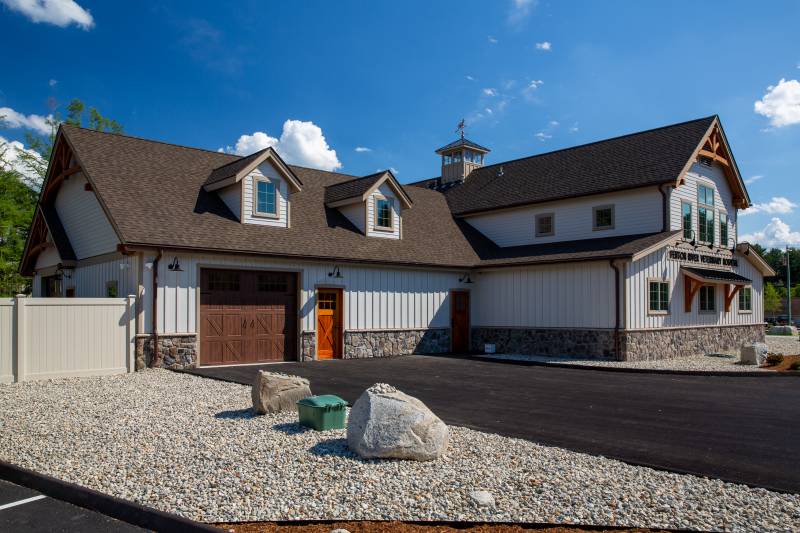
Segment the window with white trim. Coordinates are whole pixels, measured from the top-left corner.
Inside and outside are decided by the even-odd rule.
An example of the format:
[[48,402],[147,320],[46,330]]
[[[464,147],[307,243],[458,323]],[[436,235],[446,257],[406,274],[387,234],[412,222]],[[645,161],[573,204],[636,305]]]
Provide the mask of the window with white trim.
[[393,229],[393,222],[392,209],[393,205],[391,200],[384,198],[376,198],[375,203],[375,224],[377,228],[390,230]]
[[259,179],[254,180],[255,186],[255,208],[254,210],[256,215],[278,217],[278,202],[277,191],[275,183],[267,180]]
[[704,285],[699,290],[699,310],[702,312],[712,312],[716,310],[716,294],[714,285]]
[[606,205],[604,206],[597,206],[593,208],[593,230],[602,230],[613,229],[615,224],[614,217],[614,205]]
[[669,288],[669,282],[665,281],[654,280],[649,282],[649,301],[648,308],[651,313],[658,314],[664,314],[669,312],[669,297],[670,293]]
[[683,235],[684,239],[693,239],[692,214],[692,204],[688,202],[681,202],[682,218],[682,223]]
[[715,231],[714,200],[714,189],[704,185],[698,185],[698,213],[699,241],[706,243],[713,244]]
[[739,292],[738,296],[739,300],[738,305],[739,312],[745,313],[752,312],[752,287],[742,287]]
[[729,244],[728,219],[727,213],[722,212],[719,214],[720,236],[720,246],[728,248]]
[[535,233],[536,237],[550,236],[554,235],[554,213],[547,213],[545,214],[540,214],[535,216]]

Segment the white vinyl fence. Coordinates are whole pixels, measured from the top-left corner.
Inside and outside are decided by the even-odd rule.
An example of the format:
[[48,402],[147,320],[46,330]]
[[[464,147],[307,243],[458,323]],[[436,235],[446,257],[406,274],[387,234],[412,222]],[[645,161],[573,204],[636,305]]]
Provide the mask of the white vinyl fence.
[[77,376],[103,375],[134,371],[135,339],[135,296],[124,298],[0,298],[0,382],[8,382]]

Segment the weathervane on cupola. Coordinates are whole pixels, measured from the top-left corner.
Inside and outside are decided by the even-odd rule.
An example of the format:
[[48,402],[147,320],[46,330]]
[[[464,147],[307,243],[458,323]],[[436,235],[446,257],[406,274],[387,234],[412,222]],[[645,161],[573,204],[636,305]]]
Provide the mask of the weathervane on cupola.
[[440,185],[462,182],[467,178],[472,171],[483,166],[485,156],[490,150],[465,138],[466,123],[462,117],[455,131],[460,134],[460,138],[440,148],[435,152],[442,156],[442,165]]

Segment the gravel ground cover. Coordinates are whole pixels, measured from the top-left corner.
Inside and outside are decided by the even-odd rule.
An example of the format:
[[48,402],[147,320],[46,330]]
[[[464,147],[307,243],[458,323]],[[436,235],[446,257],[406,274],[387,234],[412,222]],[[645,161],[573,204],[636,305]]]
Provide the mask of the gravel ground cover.
[[[515,354],[497,354],[481,356],[498,359],[541,362],[545,363],[566,364],[618,368],[633,368],[659,370],[702,371],[713,372],[732,372],[773,371],[767,368],[759,368],[753,365],[738,365],[738,353],[731,352],[726,354],[729,357],[703,355],[663,360],[639,361],[606,361],[591,359]],[[800,354],[800,343],[797,337],[767,335],[766,340],[770,351],[787,355]]]
[[[692,476],[673,474],[515,439],[452,427],[450,449],[442,460],[425,463],[398,461],[362,461],[346,450],[345,431],[315,432],[298,427],[294,413],[253,417],[249,387],[166,371],[152,370],[126,375],[0,385],[0,459],[113,495],[206,522],[337,519],[348,520],[448,520],[549,522],[745,531],[797,531],[800,527],[800,495],[788,495]],[[468,495],[475,490],[491,491],[497,505],[480,508]]]
[[[522,533],[526,531],[536,531],[540,533],[575,533],[598,532],[598,528],[578,527],[546,527],[500,524],[481,524],[470,526],[453,527],[442,525],[428,525],[399,522],[395,521],[385,522],[375,522],[363,521],[359,522],[320,523],[297,525],[289,525],[264,522],[252,523],[216,524],[216,527],[235,533],[332,533],[338,530],[344,530],[350,533],[503,533]],[[603,528],[602,531],[618,533],[669,533],[665,530],[635,528]]]

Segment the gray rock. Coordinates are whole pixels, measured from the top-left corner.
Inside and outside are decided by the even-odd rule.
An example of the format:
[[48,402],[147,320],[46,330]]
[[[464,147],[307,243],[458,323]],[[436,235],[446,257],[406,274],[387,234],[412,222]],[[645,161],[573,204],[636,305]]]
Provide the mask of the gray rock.
[[437,459],[445,452],[449,438],[449,431],[446,425],[419,400],[404,393],[387,384],[376,384],[365,391],[355,403],[350,412],[347,427],[347,441],[349,448],[363,458],[387,458],[408,459],[424,461]]
[[798,331],[796,327],[788,325],[781,326],[773,326],[769,329],[768,334],[771,335],[787,335],[785,336],[793,335],[797,335]]
[[764,343],[755,343],[749,344],[743,346],[740,351],[740,363],[748,365],[756,365],[760,366],[766,358],[768,351],[768,346]]
[[254,411],[258,414],[274,413],[279,411],[296,409],[296,402],[312,395],[308,380],[300,377],[271,372],[259,371],[252,388],[252,399]]
[[342,528],[338,528],[330,531],[329,533],[350,533],[350,531],[346,529]]
[[485,507],[495,507],[495,501],[493,495],[487,491],[480,490],[470,492],[470,497],[478,506]]

